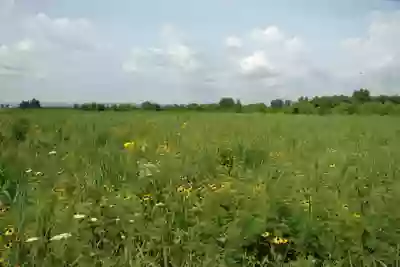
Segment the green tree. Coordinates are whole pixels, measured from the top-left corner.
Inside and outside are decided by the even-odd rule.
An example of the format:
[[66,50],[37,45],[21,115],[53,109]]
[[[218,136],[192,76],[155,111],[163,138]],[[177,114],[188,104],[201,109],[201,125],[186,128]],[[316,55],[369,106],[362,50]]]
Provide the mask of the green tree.
[[141,108],[144,110],[150,110],[159,111],[161,110],[161,106],[159,104],[148,101],[146,101],[141,104]]
[[270,104],[271,108],[278,109],[279,109],[283,107],[285,102],[281,99],[274,99],[276,100],[272,100]]
[[235,106],[235,102],[233,98],[223,97],[225,98],[221,98],[220,102],[219,100],[219,105],[220,109],[227,110],[231,109],[233,110]]
[[34,98],[32,100],[28,101],[22,101],[19,105],[19,107],[23,109],[32,108],[41,108],[41,106],[40,101]]
[[369,90],[365,89],[361,89],[353,92],[352,97],[355,102],[360,103],[365,103],[371,101],[371,98]]

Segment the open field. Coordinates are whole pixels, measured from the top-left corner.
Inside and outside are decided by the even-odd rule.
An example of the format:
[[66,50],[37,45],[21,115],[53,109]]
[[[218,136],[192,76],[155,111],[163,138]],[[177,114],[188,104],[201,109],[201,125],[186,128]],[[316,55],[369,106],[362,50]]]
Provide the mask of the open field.
[[0,215],[0,252],[4,266],[163,266],[257,266],[257,259],[264,266],[400,266],[400,124],[398,118],[371,116],[304,116],[248,114],[223,114],[136,112],[87,112],[68,110],[38,110],[25,112],[16,110],[0,113],[0,197],[2,204]]

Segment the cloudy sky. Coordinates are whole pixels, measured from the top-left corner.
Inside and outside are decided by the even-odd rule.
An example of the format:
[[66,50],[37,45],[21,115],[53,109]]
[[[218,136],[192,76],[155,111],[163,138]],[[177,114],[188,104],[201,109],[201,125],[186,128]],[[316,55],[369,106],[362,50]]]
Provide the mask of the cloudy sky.
[[0,0],[0,101],[18,101],[35,97],[42,101],[69,102],[97,101],[102,102],[138,102],[149,100],[166,103],[207,102],[217,101],[222,96],[239,97],[243,102],[266,101],[276,98],[287,98],[294,99],[302,95],[350,94],[356,88],[367,87],[375,94],[400,94],[400,1],[390,0],[212,0],[195,1],[181,0],[113,0]]

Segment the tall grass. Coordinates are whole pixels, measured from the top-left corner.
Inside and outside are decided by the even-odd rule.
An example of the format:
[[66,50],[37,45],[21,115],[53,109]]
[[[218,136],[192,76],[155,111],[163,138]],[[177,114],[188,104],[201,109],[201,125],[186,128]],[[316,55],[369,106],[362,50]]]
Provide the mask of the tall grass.
[[396,118],[382,117],[332,116],[328,117],[242,114],[152,113],[88,113],[76,111],[47,111],[0,113],[0,203],[1,258],[5,266],[260,266],[399,266],[400,234],[398,230],[400,215],[398,207],[400,200],[400,127]]

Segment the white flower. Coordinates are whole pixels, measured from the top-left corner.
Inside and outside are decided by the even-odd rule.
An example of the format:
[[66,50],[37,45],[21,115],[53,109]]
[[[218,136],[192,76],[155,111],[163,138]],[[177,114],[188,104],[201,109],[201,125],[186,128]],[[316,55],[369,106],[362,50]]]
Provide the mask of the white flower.
[[158,203],[154,206],[161,207],[165,206],[165,204],[161,202]]
[[132,220],[129,220],[130,223],[134,223],[134,220],[130,219]]
[[66,239],[72,236],[71,233],[65,233],[61,234],[54,236],[49,240],[51,241],[60,241],[58,240]]
[[29,168],[30,169],[28,169],[24,172],[27,173],[27,174],[32,173],[33,170]]
[[50,155],[56,155],[57,153],[57,152],[53,150],[54,151],[51,151],[47,154]]
[[120,221],[120,218],[116,218],[115,221],[118,222]]
[[90,221],[93,222],[97,222],[99,220],[96,218],[91,218]]
[[35,176],[43,176],[43,173],[41,172],[37,172],[36,171]]
[[82,219],[86,217],[86,215],[82,214],[76,214],[72,217],[74,217],[74,219]]
[[24,242],[28,243],[37,241],[40,239],[37,237],[32,237],[30,238],[29,238]]

